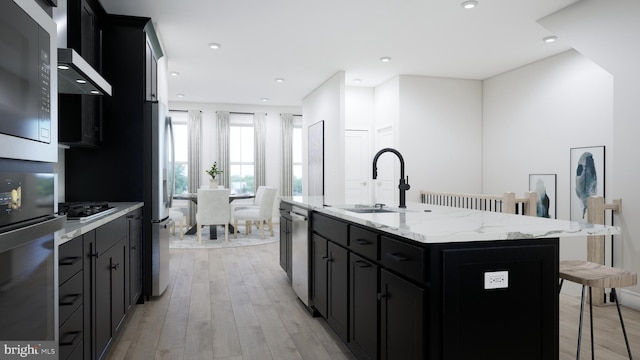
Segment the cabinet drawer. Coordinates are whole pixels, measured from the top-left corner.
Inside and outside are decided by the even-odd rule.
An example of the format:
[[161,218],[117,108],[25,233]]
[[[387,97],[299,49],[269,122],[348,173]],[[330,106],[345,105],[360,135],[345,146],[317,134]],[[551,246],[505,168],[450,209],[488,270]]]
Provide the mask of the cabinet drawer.
[[73,312],[83,304],[83,271],[76,273],[76,274],[59,288],[59,320],[60,324],[64,324]]
[[110,248],[120,240],[127,236],[127,229],[128,229],[125,216],[122,216],[114,220],[103,225],[96,229],[96,247],[99,254],[101,254]]
[[82,235],[69,241],[59,246],[59,279],[58,283],[62,284],[83,268],[83,263],[82,259],[83,251],[83,242]]
[[425,276],[425,258],[425,249],[415,246],[383,236],[381,237],[380,252],[381,262],[384,266],[397,272],[420,282],[424,282]]
[[348,246],[348,224],[338,220],[313,212],[312,215],[311,227],[314,232],[330,240],[343,246]]
[[368,230],[352,225],[349,227],[349,249],[358,254],[372,260],[379,260],[378,252],[379,244],[379,234],[373,231]]
[[79,344],[83,342],[83,325],[82,306],[80,308],[76,310],[66,323],[65,323],[60,327],[59,356],[60,359],[67,359],[77,346],[83,347]]

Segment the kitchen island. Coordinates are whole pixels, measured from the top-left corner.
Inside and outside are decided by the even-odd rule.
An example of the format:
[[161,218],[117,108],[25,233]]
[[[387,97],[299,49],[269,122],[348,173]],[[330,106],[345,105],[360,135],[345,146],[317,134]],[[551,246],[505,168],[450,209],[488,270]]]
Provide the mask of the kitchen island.
[[[282,216],[293,206],[306,208],[309,212],[309,306],[323,317],[350,349],[361,359],[558,359],[559,331],[558,282],[559,240],[564,238],[616,234],[619,230],[615,227],[412,203],[406,209],[388,208],[378,209],[357,207],[353,205],[325,205],[322,197],[284,197],[280,207]],[[292,241],[281,229],[281,241]]]

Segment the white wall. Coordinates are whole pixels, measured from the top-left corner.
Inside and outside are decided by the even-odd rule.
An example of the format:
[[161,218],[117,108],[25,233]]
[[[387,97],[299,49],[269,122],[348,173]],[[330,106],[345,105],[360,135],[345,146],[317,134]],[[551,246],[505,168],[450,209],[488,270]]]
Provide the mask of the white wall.
[[[613,138],[612,160],[607,183],[607,198],[622,198],[622,213],[615,220],[622,230],[622,236],[615,236],[615,265],[636,272],[640,272],[640,246],[640,205],[637,200],[640,196],[640,189],[637,178],[640,173],[640,163],[637,157],[638,135],[640,131],[640,109],[638,105],[640,94],[640,45],[637,36],[640,32],[640,2],[633,0],[599,1],[594,0],[582,0],[539,21],[545,27],[556,34],[563,41],[610,72],[614,77]],[[635,286],[629,291],[623,291],[621,298],[624,303],[640,309],[640,286]]]
[[[483,193],[499,194],[505,191],[513,191],[519,196],[529,190],[529,174],[557,174],[557,218],[570,220],[570,148],[577,147],[605,145],[605,194],[610,194],[612,172],[613,116],[613,77],[599,66],[575,51],[569,51],[562,54],[531,64],[484,81],[483,132]],[[586,259],[586,237],[563,239],[560,243],[560,259]],[[569,284],[562,288],[565,293],[579,296],[579,287]]]
[[308,195],[307,169],[308,157],[307,137],[309,126],[324,119],[324,180],[325,204],[339,204],[344,202],[344,142],[345,120],[345,73],[340,71],[327,80],[303,99],[303,175],[303,194]]
[[348,130],[366,130],[370,131],[373,129],[374,119],[374,89],[370,87],[360,87],[348,86],[345,90],[345,128]]
[[[520,195],[529,189],[529,174],[557,174],[557,218],[569,220],[570,216],[570,175],[569,156],[570,148],[605,145],[605,178],[612,177],[611,152],[613,141],[613,77],[599,66],[575,51],[569,51],[564,53],[497,76],[484,81],[483,134],[483,192],[494,194],[508,190]],[[610,182],[605,179],[605,194],[609,194]]]
[[411,188],[407,194],[407,201],[419,201],[419,191],[478,193],[482,191],[480,177],[482,166],[481,150],[482,140],[480,135],[482,130],[482,81],[452,79],[402,75],[399,79],[399,117],[397,149],[402,153],[405,160],[405,172],[409,179]]

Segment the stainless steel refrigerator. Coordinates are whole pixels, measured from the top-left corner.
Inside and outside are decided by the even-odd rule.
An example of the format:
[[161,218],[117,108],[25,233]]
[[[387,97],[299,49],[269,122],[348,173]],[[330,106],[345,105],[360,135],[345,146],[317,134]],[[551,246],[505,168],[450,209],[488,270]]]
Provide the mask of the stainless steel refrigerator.
[[171,121],[165,104],[157,102],[146,102],[145,107],[145,117],[150,116],[152,133],[151,140],[151,189],[151,201],[150,206],[151,216],[151,265],[146,269],[151,271],[151,296],[159,296],[165,291],[168,285],[169,273],[169,209],[172,203],[174,184],[173,180],[174,166],[173,131]]

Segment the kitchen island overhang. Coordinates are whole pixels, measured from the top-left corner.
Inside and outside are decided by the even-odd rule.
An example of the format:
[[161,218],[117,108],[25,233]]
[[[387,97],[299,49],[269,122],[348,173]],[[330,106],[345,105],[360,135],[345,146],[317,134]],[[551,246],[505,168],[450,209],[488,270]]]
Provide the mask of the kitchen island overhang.
[[[362,357],[393,358],[394,349],[403,348],[403,358],[456,359],[480,358],[503,359],[559,359],[559,319],[558,276],[560,239],[618,234],[619,228],[566,221],[411,203],[404,209],[391,209],[387,212],[358,213],[347,209],[353,209],[353,205],[326,205],[321,197],[284,197],[282,202],[311,209],[309,249],[311,301],[328,308],[326,319],[329,324],[356,355]],[[363,251],[362,244],[376,248],[372,251]],[[370,328],[368,338],[363,324]]]

